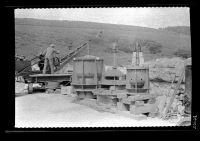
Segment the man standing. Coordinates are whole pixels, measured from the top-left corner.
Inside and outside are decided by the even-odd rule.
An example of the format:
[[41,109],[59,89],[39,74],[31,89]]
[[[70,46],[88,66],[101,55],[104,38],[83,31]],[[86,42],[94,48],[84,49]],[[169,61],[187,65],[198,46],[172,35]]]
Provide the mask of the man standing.
[[55,54],[59,54],[59,51],[55,49],[55,45],[53,44],[51,44],[43,53],[45,56],[44,66],[43,70],[43,74],[47,73],[46,72],[46,69],[48,64],[46,63],[49,63],[51,71],[51,74],[55,73],[54,72],[53,59],[55,55],[53,54],[57,53]]

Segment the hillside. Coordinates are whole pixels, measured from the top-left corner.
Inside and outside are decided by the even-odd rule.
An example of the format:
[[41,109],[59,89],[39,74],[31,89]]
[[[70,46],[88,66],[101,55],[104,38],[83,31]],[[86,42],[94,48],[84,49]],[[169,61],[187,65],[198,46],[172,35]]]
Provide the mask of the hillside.
[[190,27],[188,26],[171,26],[164,28],[160,28],[160,30],[164,30],[174,32],[179,34],[190,35]]
[[[107,24],[86,22],[64,21],[37,20],[37,19],[15,19],[15,47],[16,53],[20,55],[24,55],[28,58],[32,58],[35,54],[36,55],[47,47],[50,43],[54,43],[61,52],[60,56],[64,56],[68,51],[68,47],[72,42],[72,49],[83,43],[87,40],[91,39],[90,48],[90,54],[93,55],[103,57],[105,61],[105,64],[110,65],[113,63],[112,51],[111,50],[113,41],[117,41],[119,45],[118,49],[118,65],[124,65],[130,63],[131,59],[131,52],[135,42],[140,42],[144,53],[145,61],[147,61],[155,58],[166,57],[171,57],[180,55],[179,51],[187,56],[185,57],[190,56],[191,52],[191,40],[189,35],[182,35],[184,34],[177,35],[176,33],[163,30],[159,30],[155,29],[142,27],[121,25]],[[85,50],[79,55],[83,55],[87,54],[87,50]],[[98,34],[101,32],[103,34]]]

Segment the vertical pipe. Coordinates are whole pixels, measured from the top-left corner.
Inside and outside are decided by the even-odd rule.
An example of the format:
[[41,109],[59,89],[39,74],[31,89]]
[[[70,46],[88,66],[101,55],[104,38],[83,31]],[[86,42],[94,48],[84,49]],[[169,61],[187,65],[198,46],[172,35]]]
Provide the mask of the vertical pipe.
[[89,40],[87,43],[88,47],[87,45],[88,49],[88,55],[90,55],[90,49]]
[[[113,46],[113,52],[114,52],[113,56],[113,60],[114,64],[113,65],[114,67],[114,71],[116,71],[116,43],[114,43]],[[114,89],[115,87],[115,77],[117,76],[114,76]]]
[[136,86],[136,94],[137,92],[137,69],[135,69],[135,78],[136,84],[135,82]]
[[94,78],[96,86],[95,87],[97,90],[98,86],[98,70],[97,66],[98,68],[97,64],[98,66],[97,61],[95,57],[95,63],[96,71],[96,75],[94,75],[95,79]]
[[82,77],[82,88],[83,90],[84,78],[84,60],[82,59],[83,66]]
[[116,53],[114,51],[114,67],[116,67]]
[[140,65],[139,64],[138,60],[139,62],[139,56],[138,52],[139,54],[138,49],[138,43],[136,43],[136,66]]
[[114,64],[113,64],[115,68],[116,66],[116,43],[113,43],[113,54],[114,52],[113,56],[113,60]]
[[147,92],[149,93],[150,92],[149,88],[150,90],[150,86],[149,73],[149,67],[147,70],[147,80],[148,88],[147,86],[148,90]]

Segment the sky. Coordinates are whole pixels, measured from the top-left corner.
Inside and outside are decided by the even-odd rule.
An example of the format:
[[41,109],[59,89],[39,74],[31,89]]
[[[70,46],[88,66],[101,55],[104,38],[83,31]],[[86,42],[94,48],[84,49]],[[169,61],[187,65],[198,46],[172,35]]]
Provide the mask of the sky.
[[187,7],[177,8],[170,8],[166,7],[164,8],[74,8],[56,9],[58,8],[50,9],[15,9],[15,18],[34,18],[38,19],[55,20],[60,20],[81,21],[85,21],[103,23],[118,24],[129,25],[146,27],[155,28],[161,28],[169,26],[190,26],[190,13],[188,12],[191,10]]

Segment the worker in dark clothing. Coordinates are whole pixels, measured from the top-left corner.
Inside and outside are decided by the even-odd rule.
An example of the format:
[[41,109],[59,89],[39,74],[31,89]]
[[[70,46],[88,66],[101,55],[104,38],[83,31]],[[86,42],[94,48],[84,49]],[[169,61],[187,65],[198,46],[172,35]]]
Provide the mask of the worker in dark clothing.
[[44,66],[43,70],[43,74],[47,73],[46,72],[46,69],[48,64],[46,63],[49,63],[51,71],[51,74],[55,73],[54,72],[53,57],[54,59],[55,53],[58,54],[59,54],[59,51],[55,49],[55,45],[53,44],[51,44],[43,53],[45,56]]

